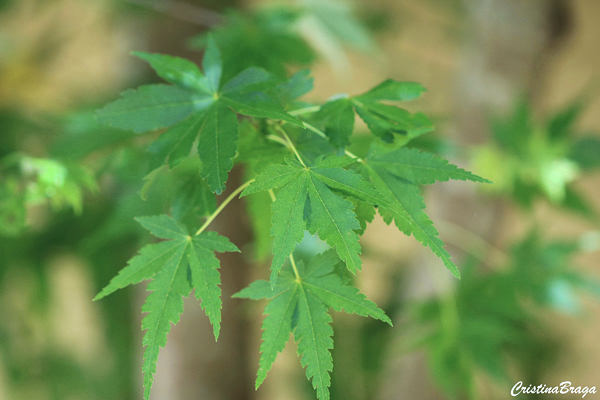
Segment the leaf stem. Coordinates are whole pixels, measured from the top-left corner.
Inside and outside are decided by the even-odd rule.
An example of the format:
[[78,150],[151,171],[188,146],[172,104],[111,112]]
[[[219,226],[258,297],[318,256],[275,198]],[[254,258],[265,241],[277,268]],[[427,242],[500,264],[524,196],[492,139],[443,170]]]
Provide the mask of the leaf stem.
[[296,281],[300,282],[301,280],[301,278],[298,271],[293,254],[292,252],[289,256],[290,262],[292,266],[296,279]]
[[294,153],[296,157],[305,169],[306,168],[307,168],[306,164],[305,164],[293,143],[285,131],[281,126],[277,125],[276,124],[276,128],[279,133],[283,136],[286,141],[288,146]]
[[253,179],[246,182],[234,190],[219,206],[207,219],[203,225],[199,229],[195,234],[196,237],[203,232],[208,226],[233,199],[242,191],[255,180]]
[[277,142],[284,145],[284,146],[288,147],[289,145],[287,141],[280,137],[272,134],[270,134],[265,137],[268,139]]
[[316,105],[289,111],[288,114],[295,116],[307,113],[316,112],[320,110],[321,106]]

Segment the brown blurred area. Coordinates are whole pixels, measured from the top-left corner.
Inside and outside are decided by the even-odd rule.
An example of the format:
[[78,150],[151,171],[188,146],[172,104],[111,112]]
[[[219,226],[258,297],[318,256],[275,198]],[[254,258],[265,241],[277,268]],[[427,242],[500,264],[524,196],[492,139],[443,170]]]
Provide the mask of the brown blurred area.
[[[342,63],[324,59],[312,69],[316,86],[308,99],[322,101],[339,92],[357,94],[388,78],[420,82],[429,89],[425,97],[410,106],[436,118],[437,131],[465,148],[453,162],[470,169],[469,160],[489,135],[488,115],[507,113],[521,93],[530,92],[534,112],[543,117],[585,93],[589,100],[578,124],[581,131],[600,131],[600,51],[600,2],[585,0],[356,0],[357,7],[386,13],[389,25],[375,37],[380,48],[371,53],[346,52]],[[128,53],[140,49],[186,56],[198,61],[200,54],[186,49],[184,40],[217,22],[224,4],[174,1],[167,8],[143,7],[143,13],[123,13],[119,7],[139,7],[140,1],[111,2],[104,0],[13,0],[0,13],[0,104],[37,119],[68,112],[83,104],[96,104],[111,98],[149,71]],[[151,399],[247,399],[266,400],[303,398],[304,389],[292,381],[301,371],[292,342],[280,356],[262,387],[256,392],[244,390],[252,388],[259,353],[261,310],[224,298],[223,337],[215,346],[210,325],[194,299],[190,297],[180,323],[172,329],[167,346],[161,353]],[[53,314],[24,316],[27,300],[34,296],[28,275],[8,277],[0,291],[0,300],[11,313],[9,321],[20,321],[14,327],[29,332],[16,347],[30,353],[38,347],[55,347],[74,354],[75,359],[100,371],[112,365],[102,355],[106,346],[101,317],[84,261],[69,252],[59,253],[48,261]],[[410,283],[403,299],[417,298],[448,289],[453,284],[451,274],[441,274],[444,265],[414,241],[376,219],[362,239],[366,261],[358,282],[361,288],[375,302],[386,300],[394,290],[390,277],[399,264],[408,270]],[[460,260],[462,252],[459,229],[465,229],[503,249],[516,236],[525,234],[526,224],[515,209],[477,194],[476,186],[458,182],[437,184],[427,192],[427,211],[454,255]],[[585,385],[599,385],[600,355],[600,302],[586,299],[587,313],[581,318],[549,316],[558,332],[566,337],[569,353],[548,381],[576,380]],[[388,359],[378,400],[442,398],[428,377],[424,359],[421,355],[399,356]],[[549,236],[575,237],[597,227],[541,204],[534,209]],[[247,258],[224,259],[224,297],[242,288],[250,274]],[[140,306],[145,292],[138,288],[136,304],[128,305],[140,319],[131,323],[137,336],[136,398],[141,398],[141,357]],[[239,229],[237,210],[223,216],[219,228],[237,244],[249,242],[249,233]],[[577,182],[596,210],[600,210],[600,177],[597,172]],[[600,276],[600,252],[581,255],[575,262],[592,275]],[[0,399],[10,399],[7,372],[0,369]],[[46,399],[43,387],[33,387],[19,398]],[[251,8],[271,1],[249,1],[229,3]],[[182,18],[209,9],[207,19]],[[41,153],[32,142],[29,151]]]

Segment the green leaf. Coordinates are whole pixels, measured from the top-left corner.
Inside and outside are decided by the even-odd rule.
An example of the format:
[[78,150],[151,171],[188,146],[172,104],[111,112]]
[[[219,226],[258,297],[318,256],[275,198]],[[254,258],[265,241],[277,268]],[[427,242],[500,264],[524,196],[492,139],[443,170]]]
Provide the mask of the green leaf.
[[197,299],[202,301],[201,306],[205,311],[213,327],[215,339],[219,337],[222,304],[221,298],[219,266],[219,261],[214,254],[215,251],[224,252],[233,252],[238,251],[237,247],[230,242],[227,238],[220,236],[215,232],[204,232],[192,239],[192,246],[189,247],[188,257],[191,274],[192,285],[195,289],[195,295]]
[[280,81],[267,72],[259,68],[252,67],[243,71],[224,85],[221,92],[221,99],[234,109],[238,113],[255,117],[282,120],[295,124],[299,126],[303,126],[302,122],[297,118],[287,113],[282,105],[268,93],[272,90],[276,92],[276,88]]
[[333,348],[333,330],[330,325],[332,321],[325,305],[308,290],[298,290],[297,322],[294,331],[294,337],[298,345],[298,354],[301,358],[301,365],[306,368],[306,379],[312,379],[313,388],[317,390],[317,397],[321,400],[328,400],[330,396],[328,387],[332,384],[329,373],[333,368],[333,360],[329,350]]
[[166,263],[172,256],[174,252],[180,245],[180,243],[174,242],[162,242],[160,243],[147,245],[142,248],[136,256],[129,260],[128,265],[119,272],[110,282],[93,300],[98,300],[112,293],[117,290],[153,277]]
[[367,125],[370,131],[385,142],[390,143],[394,142],[395,137],[394,134],[401,135],[407,141],[433,130],[433,126],[427,117],[421,113],[412,114],[401,108],[391,105],[376,103],[367,103],[364,105],[355,105],[356,112]]
[[263,330],[260,363],[256,383],[256,388],[263,382],[276,357],[283,349],[291,331],[298,345],[298,354],[301,358],[301,365],[306,368],[306,378],[311,379],[319,399],[329,399],[330,373],[333,367],[332,357],[329,350],[333,348],[333,331],[330,325],[331,319],[327,308],[342,310],[364,316],[371,316],[391,324],[389,317],[355,288],[333,271],[334,267],[341,262],[332,249],[315,257],[306,269],[298,265],[299,276],[295,277],[289,269],[283,270],[277,283],[273,288],[268,281],[255,281],[248,287],[232,296],[237,298],[270,299],[265,309],[265,318],[262,325]]
[[194,143],[202,126],[205,117],[203,113],[194,113],[172,126],[149,145],[148,152],[153,154],[151,162],[151,168],[157,168],[161,166],[166,162],[172,168],[176,167],[186,158],[190,155]]
[[206,85],[210,92],[215,93],[217,92],[219,87],[223,68],[222,64],[221,55],[216,43],[211,35],[208,36],[207,45],[203,58],[202,65],[206,78]]
[[156,364],[160,348],[165,346],[167,339],[167,335],[171,328],[171,324],[175,324],[179,321],[180,315],[183,311],[183,296],[189,295],[191,288],[187,278],[188,262],[185,256],[185,244],[180,243],[174,250],[162,269],[154,277],[147,289],[152,292],[147,298],[141,312],[148,313],[142,323],[142,329],[146,331],[142,343],[146,348],[144,354],[144,361],[142,369],[144,373],[144,397],[148,400],[156,369]]
[[188,296],[193,288],[212,325],[216,340],[219,334],[221,317],[220,276],[218,272],[219,262],[213,252],[240,251],[229,240],[213,232],[204,232],[194,237],[190,236],[185,227],[169,216],[138,217],[139,223],[157,237],[170,240],[145,246],[94,299],[99,299],[118,289],[145,279],[152,279],[147,289],[152,292],[147,299],[141,311],[147,314],[142,323],[142,329],[147,330],[142,343],[146,347],[143,367],[145,392],[144,397],[148,400],[160,348],[166,344],[167,336],[172,324],[176,324],[183,309],[183,297]]
[[410,101],[419,98],[426,90],[421,84],[413,82],[401,82],[390,79],[388,79],[372,89],[360,95],[353,97],[361,103],[370,102],[376,102],[385,100],[394,101]]
[[578,166],[585,170],[600,168],[600,137],[590,135],[579,138],[576,142],[573,143],[569,152],[569,158],[577,163]]
[[282,104],[286,104],[297,99],[303,95],[313,90],[313,79],[310,75],[311,71],[306,69],[297,72],[286,81],[279,84],[273,90],[274,97]]
[[120,98],[108,104],[96,112],[99,123],[122,129],[130,130],[139,133],[166,127],[178,122],[194,112],[199,112],[207,109],[214,100],[211,95],[195,92],[175,86],[158,84],[141,86],[136,89],[129,89],[122,93]]
[[289,285],[286,290],[274,297],[266,306],[264,312],[266,316],[262,326],[264,331],[262,337],[262,342],[260,348],[261,353],[255,386],[256,389],[261,385],[277,356],[284,348],[290,336],[292,317],[296,307],[298,286],[289,287]]
[[[244,195],[285,185],[278,194],[273,206],[273,223],[271,232],[274,237],[274,255],[271,279],[273,283],[282,264],[302,238],[305,227],[304,219],[308,218],[308,228],[311,233],[316,233],[332,247],[336,249],[342,260],[346,262],[350,271],[354,273],[361,268],[359,237],[355,230],[362,229],[353,210],[353,204],[341,195],[333,192],[328,186],[355,197],[373,203],[377,202],[381,196],[360,176],[353,172],[344,170],[336,165],[344,165],[353,161],[350,157],[333,157],[317,161],[314,168],[306,169],[296,161],[290,161],[288,166],[274,165],[267,168],[246,190]],[[332,168],[318,168],[322,166],[336,166]],[[279,199],[283,194],[284,200]]]
[[394,134],[405,134],[404,130],[397,127],[390,121],[375,114],[363,107],[357,106],[355,109],[357,113],[367,126],[372,133],[386,143],[394,143]]
[[[221,51],[224,70],[222,79],[228,79],[250,66],[255,66],[263,68],[278,76],[283,77],[288,76],[289,66],[306,65],[314,60],[314,52],[296,27],[301,11],[287,7],[263,7],[259,10],[245,10],[241,11],[229,10],[223,16],[223,22],[211,29],[211,33]],[[207,35],[203,34],[193,39],[193,47],[205,47],[207,40]]]
[[[313,35],[323,35],[324,37],[319,39],[331,43],[327,46],[335,45],[339,46],[347,44],[354,46],[360,50],[367,51],[373,49],[374,43],[369,31],[356,17],[355,13],[351,6],[348,2],[336,0],[332,0],[325,2],[317,0],[304,0],[302,4],[307,15],[305,18],[316,24]],[[338,53],[341,49],[335,49]]]
[[340,191],[346,195],[365,201],[373,205],[379,204],[381,195],[373,186],[370,182],[368,182],[360,175],[351,170],[345,170],[342,168],[323,168],[317,167],[311,169],[311,172],[320,180],[328,186],[333,189]]
[[379,154],[373,157],[368,157],[368,164],[377,168],[384,169],[393,174],[414,184],[430,184],[436,181],[446,181],[451,179],[460,180],[468,180],[478,182],[491,183],[491,182],[456,166],[444,159],[427,152],[422,152],[414,148],[400,148],[384,154]]
[[349,143],[349,139],[353,132],[355,116],[351,100],[347,98],[340,98],[332,101],[329,101],[323,105],[315,117],[323,122],[324,126],[324,131],[331,143],[341,154],[345,148]]
[[294,160],[292,160],[289,165],[273,164],[268,166],[262,173],[258,175],[252,183],[242,192],[241,196],[245,196],[250,194],[283,186],[298,176],[302,171],[302,166]]
[[301,242],[304,236],[305,225],[304,216],[305,205],[308,198],[307,188],[306,175],[302,174],[298,178],[288,183],[279,190],[276,200],[272,204],[272,223],[271,234],[274,238],[273,245],[273,253],[274,255],[271,266],[271,284],[274,285],[280,270],[286,260],[295,248],[297,244]]
[[576,121],[580,116],[583,110],[583,104],[579,101],[575,101],[566,108],[552,117],[548,122],[547,128],[549,139],[554,140],[554,141],[564,139],[572,135],[574,126]]
[[235,156],[237,150],[238,130],[237,116],[229,107],[219,101],[214,104],[205,114],[198,143],[198,152],[202,165],[201,173],[202,177],[206,179],[212,191],[219,195],[224,190],[228,175],[233,166],[232,158]]
[[310,174],[307,185],[310,199],[310,214],[308,227],[311,233],[318,232],[319,237],[335,248],[339,256],[346,264],[349,270],[354,273],[361,268],[362,262],[359,255],[361,251],[358,234],[353,230],[360,229],[360,225],[353,210],[353,203],[334,193],[314,174]]
[[172,203],[172,215],[175,220],[180,220],[191,213],[200,216],[208,216],[214,212],[217,208],[215,195],[210,189],[207,183],[199,175],[194,174],[185,180],[182,186],[178,188]]
[[282,81],[262,68],[254,67],[249,67],[241,72],[222,86],[221,94],[228,97],[255,92],[263,92],[274,88]]
[[204,86],[206,79],[196,64],[186,59],[168,55],[136,51],[131,54],[135,56],[147,61],[160,77],[173,84],[187,88],[211,93],[215,91]]
[[420,243],[430,248],[433,253],[441,259],[444,264],[456,277],[461,277],[458,269],[451,259],[450,255],[444,247],[444,243],[439,239],[437,231],[428,217],[423,210],[425,206],[423,198],[416,186],[406,183],[383,169],[377,169],[367,166],[367,170],[376,188],[383,196],[379,209],[384,219],[389,224],[392,217],[398,229],[408,235],[412,234]]
[[392,105],[377,103],[367,103],[361,106],[378,118],[387,122],[392,128],[393,132],[407,135],[409,139],[411,139],[432,131],[433,130],[433,126],[430,120],[422,113],[418,112],[413,114],[402,108]]

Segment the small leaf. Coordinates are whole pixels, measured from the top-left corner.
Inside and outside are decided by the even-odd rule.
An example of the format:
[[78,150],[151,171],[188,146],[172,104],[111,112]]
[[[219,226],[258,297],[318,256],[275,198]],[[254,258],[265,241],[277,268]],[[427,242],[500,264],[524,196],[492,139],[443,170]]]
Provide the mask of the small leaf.
[[306,368],[306,378],[311,379],[319,399],[329,399],[330,373],[333,367],[332,358],[330,351],[333,347],[331,318],[328,312],[329,306],[339,311],[343,310],[365,316],[372,316],[390,324],[391,322],[384,312],[335,272],[335,267],[342,263],[333,249],[314,257],[305,269],[301,261],[297,265],[298,276],[294,276],[289,269],[283,269],[277,284],[273,286],[268,282],[263,280],[255,281],[248,287],[232,296],[236,298],[270,299],[265,309],[266,317],[262,325],[263,331],[261,349],[260,366],[257,375],[256,388],[262,383],[271,367],[278,353],[282,351],[289,337],[289,332],[293,332],[295,339],[298,343],[298,354],[301,358],[301,365]]
[[153,292],[147,298],[141,312],[147,313],[142,323],[142,329],[146,331],[142,343],[146,348],[144,354],[144,361],[142,369],[144,373],[144,398],[148,400],[156,368],[156,364],[160,348],[165,346],[167,339],[167,335],[171,328],[171,324],[175,324],[179,321],[180,315],[183,311],[183,296],[189,295],[191,288],[187,278],[188,261],[185,255],[185,246],[180,245],[165,264],[163,268],[157,273],[152,281],[148,286],[148,290]]
[[187,236],[187,229],[180,223],[168,216],[163,214],[164,215],[154,216],[139,217],[135,219],[146,229],[151,232],[154,236],[165,239],[181,239]]
[[325,103],[315,117],[320,120],[324,121],[324,131],[335,148],[342,152],[349,143],[349,139],[353,132],[355,116],[352,104],[349,98],[341,98]]
[[153,154],[151,163],[151,167],[157,168],[167,162],[170,167],[174,168],[190,155],[193,145],[198,135],[205,117],[203,113],[194,113],[172,126],[148,146],[148,152]]
[[293,286],[274,297],[265,307],[264,314],[267,315],[262,324],[263,334],[261,338],[262,342],[260,348],[261,353],[255,386],[257,388],[261,385],[277,356],[284,348],[290,336],[292,316],[295,310],[298,299],[297,294],[298,286]]
[[310,75],[311,71],[306,69],[297,72],[286,81],[279,84],[273,89],[274,97],[282,104],[286,104],[301,97],[303,95],[313,90],[313,79]]
[[332,320],[324,304],[307,290],[298,289],[298,312],[297,323],[294,330],[294,336],[298,346],[298,354],[301,358],[301,365],[306,368],[306,378],[312,381],[313,388],[317,391],[318,400],[328,400],[330,396],[328,387],[332,384],[329,373],[333,368],[333,360],[329,350],[333,348],[333,330],[330,325]]
[[272,204],[272,210],[273,212],[271,234],[274,238],[273,245],[273,253],[274,255],[271,266],[271,284],[274,285],[280,270],[286,260],[290,255],[298,243],[302,241],[305,229],[304,214],[305,205],[308,198],[306,178],[304,173],[297,178],[285,185],[277,194],[277,198]]
[[219,101],[212,106],[205,114],[198,143],[198,152],[202,165],[201,173],[202,177],[206,179],[212,191],[219,195],[224,190],[228,175],[233,166],[232,158],[235,156],[237,150],[238,130],[237,116],[229,107]]
[[317,168],[311,168],[311,173],[324,183],[331,188],[342,192],[357,199],[365,201],[373,205],[379,204],[381,195],[375,188],[360,175],[351,170],[345,170],[341,168]]
[[254,193],[280,187],[286,184],[297,177],[303,170],[301,165],[296,166],[276,164],[271,164],[260,174],[255,179],[242,193],[241,196],[245,196]]
[[180,121],[192,113],[202,111],[209,107],[214,100],[212,96],[169,85],[156,84],[141,86],[136,89],[130,89],[121,93],[121,98],[109,103],[97,112],[98,121],[103,124],[140,133],[169,126]]
[[317,176],[310,174],[308,181],[308,189],[310,200],[310,207],[309,230],[313,234],[318,231],[319,237],[327,242],[330,246],[335,248],[339,256],[346,264],[349,270],[354,273],[361,268],[362,263],[359,255],[361,251],[358,234],[353,230],[361,228],[353,211],[353,206],[351,202],[338,195],[334,194],[326,185],[319,180]]
[[216,43],[210,34],[207,39],[207,46],[205,50],[202,62],[202,66],[206,77],[206,85],[211,93],[216,93],[219,88],[223,68],[222,64],[221,55]]
[[211,94],[211,90],[204,85],[205,77],[201,72],[196,64],[186,59],[167,55],[137,51],[132,54],[148,62],[160,77],[173,84],[187,88],[203,91]]
[[137,255],[130,259],[127,266],[121,270],[99,294],[95,296],[94,300],[99,300],[117,290],[153,277],[166,263],[172,257],[174,252],[181,244],[177,242],[168,241],[144,246]]
[[450,255],[444,247],[444,243],[439,239],[437,231],[428,217],[423,211],[425,207],[424,201],[418,187],[404,182],[384,169],[376,169],[368,165],[364,165],[375,187],[382,195],[379,204],[379,211],[388,225],[393,217],[397,228],[408,235],[412,234],[419,242],[428,247],[442,260],[444,264],[456,277],[461,277],[458,269],[451,259]]
[[252,67],[243,71],[224,85],[221,94],[221,99],[224,101],[238,113],[255,117],[282,120],[295,124],[299,126],[303,126],[302,122],[297,118],[288,114],[280,103],[271,96],[268,92],[275,89],[280,82],[270,74],[259,68]]
[[389,79],[363,94],[353,97],[360,102],[375,102],[384,100],[397,101],[409,101],[419,98],[426,90],[421,84],[413,82],[401,82]]
[[201,305],[212,324],[215,340],[219,338],[222,305],[220,285],[219,260],[214,256],[215,251],[225,252],[223,251],[232,252],[240,251],[227,238],[220,236],[215,232],[203,232],[192,239],[192,246],[189,247],[188,257],[191,273],[192,285],[195,290],[195,295],[198,300],[201,300]]
[[172,324],[177,323],[183,310],[183,297],[188,295],[195,288],[197,298],[202,301],[201,305],[213,326],[215,338],[219,335],[221,315],[220,280],[218,271],[219,261],[214,255],[214,251],[240,251],[229,240],[212,232],[204,232],[193,238],[188,233],[185,227],[167,215],[137,218],[138,222],[157,237],[170,240],[145,246],[111,282],[95,299],[101,298],[118,289],[145,279],[153,278],[147,289],[152,292],[147,298],[142,311],[147,314],[142,323],[142,329],[146,331],[143,340],[145,348],[143,365],[145,393],[144,398],[148,400],[152,384],[160,348],[166,344],[167,336]]

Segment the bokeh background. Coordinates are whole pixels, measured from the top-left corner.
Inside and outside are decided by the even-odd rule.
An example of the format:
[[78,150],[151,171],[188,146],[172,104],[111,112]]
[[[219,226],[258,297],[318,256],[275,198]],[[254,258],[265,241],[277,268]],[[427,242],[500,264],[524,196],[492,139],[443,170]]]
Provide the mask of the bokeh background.
[[[240,52],[231,62],[265,63],[288,50],[289,71],[310,65],[316,89],[305,98],[318,103],[337,93],[359,94],[387,78],[419,82],[429,89],[425,97],[409,105],[434,119],[437,132],[416,144],[496,182],[488,187],[461,182],[439,183],[427,189],[427,210],[464,274],[460,283],[425,249],[376,218],[362,240],[365,264],[356,284],[393,317],[395,328],[349,316],[334,314],[335,345],[332,399],[506,399],[514,382],[554,386],[567,379],[577,386],[600,386],[600,288],[600,225],[596,214],[600,209],[600,24],[600,2],[585,0],[474,0],[266,1],[204,0],[0,0],[0,315],[0,399],[138,399],[142,397],[141,306],[145,288],[128,288],[95,303],[91,300],[148,238],[132,217],[160,213],[169,197],[164,190],[144,189],[149,138],[96,125],[93,112],[126,88],[157,80],[146,64],[128,54],[134,49],[202,59],[201,39],[196,38],[211,29],[241,33],[231,39]],[[234,254],[223,259],[224,320],[221,338],[215,344],[209,323],[192,297],[160,356],[151,399],[314,399],[290,341],[260,390],[254,391],[262,307],[228,297],[265,272],[268,264]],[[252,246],[252,229],[241,202],[235,202],[214,224],[240,248]],[[265,35],[264,27],[284,25],[294,39],[281,45]],[[298,13],[291,19],[279,17],[273,7]],[[310,51],[298,52],[293,40],[302,40]],[[553,398],[581,398],[576,393]]]

